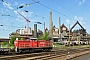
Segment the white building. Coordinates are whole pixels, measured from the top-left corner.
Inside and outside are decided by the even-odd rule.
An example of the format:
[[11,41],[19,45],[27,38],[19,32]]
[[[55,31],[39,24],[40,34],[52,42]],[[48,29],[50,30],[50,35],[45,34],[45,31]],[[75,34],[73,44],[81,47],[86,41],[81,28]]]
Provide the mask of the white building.
[[32,35],[32,29],[30,27],[26,28],[27,27],[16,30],[16,34],[17,33],[21,35],[28,35],[26,34],[31,35]]

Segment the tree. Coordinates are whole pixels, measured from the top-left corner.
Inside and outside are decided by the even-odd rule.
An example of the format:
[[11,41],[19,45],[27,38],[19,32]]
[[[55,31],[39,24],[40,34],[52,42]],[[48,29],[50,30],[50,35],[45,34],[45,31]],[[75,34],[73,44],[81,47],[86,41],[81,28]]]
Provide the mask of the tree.
[[7,47],[8,46],[8,42],[3,42],[1,43],[2,47]]
[[12,32],[11,35],[16,35],[16,32]]
[[11,37],[10,42],[11,45],[15,43],[13,42],[17,39],[16,38],[20,39],[20,38],[16,36],[12,36],[14,37]]
[[37,39],[38,40],[49,40],[50,38],[48,33],[46,31],[46,33],[42,35],[42,36]]

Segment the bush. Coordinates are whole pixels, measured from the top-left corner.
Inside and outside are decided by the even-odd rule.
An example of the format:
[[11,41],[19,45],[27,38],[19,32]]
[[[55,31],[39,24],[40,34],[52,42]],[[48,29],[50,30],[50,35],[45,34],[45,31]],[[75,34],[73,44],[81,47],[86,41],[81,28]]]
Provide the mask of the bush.
[[46,33],[42,35],[42,36],[37,39],[38,40],[49,40],[50,38],[48,33],[46,31]]
[[0,47],[7,47],[8,46],[8,42],[2,42],[1,44],[2,46]]
[[8,48],[12,48],[10,49],[14,48],[14,44],[8,44]]
[[14,41],[17,39],[15,38],[21,39],[19,37],[15,36],[13,36],[10,40],[10,44],[14,44]]

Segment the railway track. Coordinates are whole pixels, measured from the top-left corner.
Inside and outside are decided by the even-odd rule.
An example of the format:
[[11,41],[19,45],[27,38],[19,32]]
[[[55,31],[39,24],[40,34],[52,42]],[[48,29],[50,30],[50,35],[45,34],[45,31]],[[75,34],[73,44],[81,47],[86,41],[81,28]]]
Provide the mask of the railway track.
[[[27,54],[22,54],[10,56],[6,56],[0,57],[0,59],[11,60],[48,60],[53,59],[64,56],[69,56],[70,53],[70,55],[73,54],[78,53],[90,50],[90,48],[83,48],[85,49],[81,48],[79,49],[73,49],[61,50],[57,50],[49,52],[43,52],[37,53],[33,53],[29,54],[31,53]],[[70,52],[69,54],[67,53]]]
[[56,51],[53,51],[49,52],[43,52],[35,53],[23,54],[13,54],[15,55],[11,54],[8,56],[6,56],[0,57],[0,59],[4,59],[9,60],[22,58],[32,57],[44,55],[51,54],[55,52]]
[[[25,58],[24,60],[54,60],[54,59],[56,60],[55,58],[62,57],[62,56],[67,56],[68,54],[67,53],[68,51],[63,51],[61,52],[61,51],[56,52],[55,54],[48,54],[48,55],[43,55],[43,56],[36,56],[36,57],[32,57],[32,58]],[[82,50],[80,49],[80,50],[78,50],[77,49],[70,52],[70,54],[79,53],[85,51],[85,50],[90,50],[90,49],[83,49]],[[19,60],[22,60],[22,59],[19,59]],[[58,60],[58,59],[57,60]]]

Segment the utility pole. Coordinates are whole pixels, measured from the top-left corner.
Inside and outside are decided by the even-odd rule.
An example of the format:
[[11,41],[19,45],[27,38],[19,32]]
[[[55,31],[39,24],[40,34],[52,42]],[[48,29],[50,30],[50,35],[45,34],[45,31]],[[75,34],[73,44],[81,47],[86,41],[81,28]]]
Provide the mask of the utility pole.
[[68,43],[70,47],[70,22],[69,24],[69,36]]
[[78,45],[80,45],[80,29],[78,32]]

